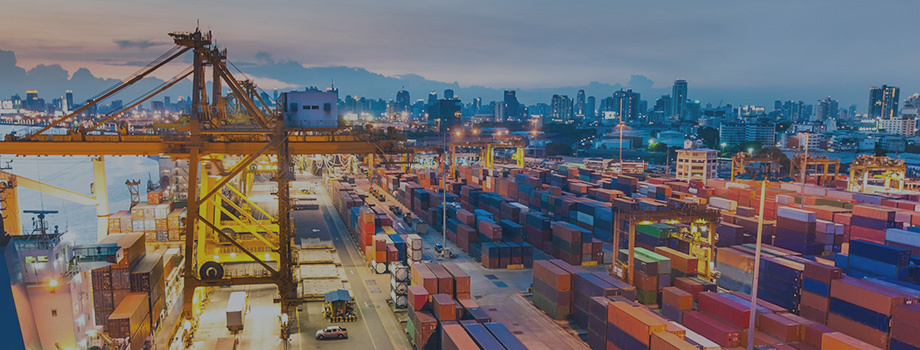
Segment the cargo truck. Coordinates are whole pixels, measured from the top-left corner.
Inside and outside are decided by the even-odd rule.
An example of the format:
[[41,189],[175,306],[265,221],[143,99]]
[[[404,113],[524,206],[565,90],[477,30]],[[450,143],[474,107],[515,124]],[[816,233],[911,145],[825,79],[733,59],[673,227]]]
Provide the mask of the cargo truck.
[[239,291],[231,293],[228,300],[228,304],[226,312],[227,322],[227,328],[231,331],[239,331],[243,329],[246,309],[247,297],[246,292]]

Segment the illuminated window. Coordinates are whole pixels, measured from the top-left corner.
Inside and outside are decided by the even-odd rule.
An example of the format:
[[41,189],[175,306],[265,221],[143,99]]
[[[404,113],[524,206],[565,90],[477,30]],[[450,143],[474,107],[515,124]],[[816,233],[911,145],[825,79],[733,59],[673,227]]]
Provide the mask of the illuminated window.
[[52,309],[51,312],[52,317],[57,317],[57,311],[56,309]]
[[25,256],[24,261],[28,264],[32,264],[36,262],[36,257],[34,256]]
[[39,255],[41,256],[37,256],[37,262],[48,262],[48,256],[46,255]]

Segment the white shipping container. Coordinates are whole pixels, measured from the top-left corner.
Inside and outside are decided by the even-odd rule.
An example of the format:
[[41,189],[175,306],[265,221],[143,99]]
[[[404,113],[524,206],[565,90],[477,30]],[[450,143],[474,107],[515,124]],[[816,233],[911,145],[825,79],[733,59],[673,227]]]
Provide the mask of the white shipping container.
[[412,261],[421,261],[423,257],[422,250],[414,250],[409,254],[411,255],[410,257]]
[[154,219],[146,219],[142,222],[144,222],[144,229],[148,231],[155,231],[156,229],[156,220]]
[[779,207],[777,210],[777,216],[779,221],[783,218],[788,218],[803,222],[816,222],[816,213],[810,211],[787,207]]
[[816,232],[820,233],[833,235],[835,231],[835,224],[832,222],[819,219],[817,219],[816,222]]
[[805,187],[805,194],[809,196],[825,197],[827,194],[827,188],[811,185]]
[[894,228],[890,228],[886,230],[886,242],[892,242],[906,245],[914,247],[920,247],[920,233],[910,231],[901,229]]
[[782,183],[780,186],[781,189],[786,190],[792,191],[797,193],[801,193],[801,184],[793,183]]
[[719,197],[709,197],[709,205],[713,207],[725,210],[729,210],[731,211],[736,210],[738,205],[736,201]]
[[171,210],[170,209],[170,204],[161,204],[155,206],[155,218],[158,219],[166,219]]
[[794,197],[790,195],[777,195],[776,198],[776,202],[777,204],[786,205],[794,205],[795,203],[795,197]]
[[145,230],[145,221],[143,220],[133,220],[132,223],[132,231],[140,232]]

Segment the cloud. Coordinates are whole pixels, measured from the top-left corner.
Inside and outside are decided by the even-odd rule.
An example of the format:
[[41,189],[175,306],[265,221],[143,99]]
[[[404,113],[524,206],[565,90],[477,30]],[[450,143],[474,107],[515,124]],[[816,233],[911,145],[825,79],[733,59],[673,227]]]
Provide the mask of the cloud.
[[112,40],[120,49],[128,49],[135,48],[146,49],[152,47],[166,45],[169,43],[163,42],[158,42],[150,40]]

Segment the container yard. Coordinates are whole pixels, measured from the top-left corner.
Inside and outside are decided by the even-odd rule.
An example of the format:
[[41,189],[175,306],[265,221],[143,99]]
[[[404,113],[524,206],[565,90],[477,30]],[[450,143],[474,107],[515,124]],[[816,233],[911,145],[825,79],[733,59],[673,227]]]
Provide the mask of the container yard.
[[[902,160],[885,156],[853,155],[850,177],[840,176],[840,160],[794,155],[788,168],[802,170],[800,183],[791,176],[747,176],[745,162],[778,164],[778,160],[755,157],[754,148],[731,157],[731,174],[719,178],[718,150],[700,149],[689,139],[672,169],[667,146],[664,169],[642,162],[606,159],[525,156],[525,148],[534,156],[543,121],[532,119],[512,128],[470,125],[430,132],[370,120],[364,114],[338,118],[338,89],[281,92],[271,107],[249,80],[237,80],[227,68],[227,51],[212,44],[210,32],[170,33],[177,46],[144,68],[146,75],[191,50],[197,56],[187,72],[163,84],[172,85],[194,73],[194,107],[174,123],[156,123],[152,133],[117,124],[117,131],[94,130],[134,105],[96,124],[70,128],[66,133],[41,134],[96,106],[93,98],[78,109],[31,126],[27,135],[6,134],[0,149],[16,156],[86,157],[92,167],[91,195],[62,187],[69,167],[41,180],[14,174],[9,161],[0,171],[0,277],[12,287],[3,301],[11,348],[45,349],[438,349],[461,350],[576,349],[613,350],[756,349],[763,350],[920,350],[920,195]],[[119,187],[120,207],[109,207],[106,157],[133,157],[152,164],[145,192],[134,174]],[[44,208],[44,195],[94,208],[96,231],[67,232],[67,216]],[[37,192],[41,209],[20,208],[20,200]],[[127,78],[105,93],[114,93],[137,81]],[[230,97],[207,95],[222,94],[221,82],[229,84]],[[32,230],[22,223],[32,215]]]

